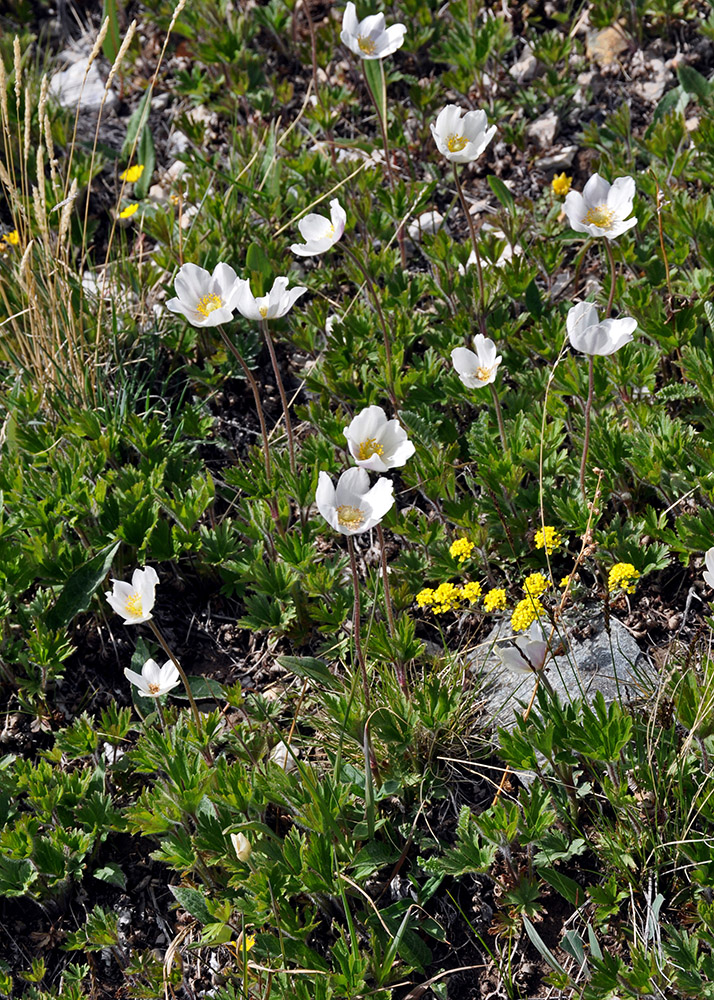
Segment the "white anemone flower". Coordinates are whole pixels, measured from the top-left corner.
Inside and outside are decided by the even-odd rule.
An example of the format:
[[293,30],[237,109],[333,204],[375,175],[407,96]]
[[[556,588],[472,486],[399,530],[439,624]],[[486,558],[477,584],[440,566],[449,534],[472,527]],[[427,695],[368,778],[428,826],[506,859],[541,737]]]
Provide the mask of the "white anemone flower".
[[192,325],[199,327],[215,326],[232,320],[235,307],[236,283],[237,277],[233,268],[224,263],[219,263],[211,274],[203,268],[191,263],[181,265],[174,282],[174,287],[178,297],[173,298],[166,302],[166,307],[169,311],[184,315]]
[[244,834],[240,833],[231,833],[230,837],[237,859],[242,862],[246,863],[249,859],[252,853],[252,848],[249,840]]
[[430,124],[432,134],[440,153],[453,163],[464,163],[473,161],[478,158],[488,145],[497,131],[496,126],[487,127],[486,111],[480,110],[465,112],[458,105],[448,104],[439,114],[435,123]]
[[179,673],[170,659],[161,667],[150,657],[144,664],[140,675],[126,667],[124,673],[128,680],[138,688],[140,694],[146,697],[157,698],[167,693],[180,683]]
[[592,303],[582,302],[569,309],[566,322],[570,345],[576,350],[588,355],[597,355],[606,356],[614,353],[627,343],[633,340],[632,334],[637,326],[637,321],[633,318],[599,320],[596,308]]
[[144,569],[136,569],[133,574],[131,584],[112,579],[113,589],[105,593],[106,598],[113,609],[125,619],[124,624],[137,624],[150,620],[152,616],[151,612],[155,602],[155,588],[158,581],[158,575],[151,566]]
[[289,278],[282,276],[276,278],[270,291],[267,295],[257,298],[252,294],[249,281],[245,279],[236,279],[236,308],[245,318],[253,320],[266,320],[280,318],[287,314],[299,297],[303,295],[308,289],[304,286],[296,286],[289,290],[287,289]]
[[714,588],[714,546],[705,552],[705,562],[708,572],[703,572],[703,579],[710,587]]
[[407,28],[403,23],[398,23],[386,28],[385,23],[385,16],[382,12],[368,16],[359,22],[356,15],[356,8],[354,2],[348,2],[344,11],[340,39],[355,55],[367,60],[382,59],[392,54],[402,46]]
[[515,673],[528,674],[542,670],[548,654],[549,647],[540,625],[537,621],[532,624],[527,632],[515,639],[513,646],[498,648],[494,650],[504,666]]
[[618,178],[611,185],[596,173],[587,181],[582,193],[570,191],[565,198],[564,207],[571,228],[577,232],[586,233],[594,237],[606,236],[610,241],[636,225],[637,221],[636,217],[628,218],[632,211],[635,191],[635,180],[630,176]]
[[330,207],[331,215],[330,219],[315,213],[308,214],[298,222],[298,229],[305,242],[304,244],[293,243],[290,248],[295,255],[306,257],[321,254],[328,250],[338,242],[343,235],[346,223],[346,213],[336,198],[330,201]]
[[385,412],[380,406],[372,405],[365,408],[355,416],[349,425],[343,432],[348,444],[349,450],[358,466],[376,472],[386,472],[391,468],[402,467],[415,452],[415,448],[397,419],[388,420]]
[[362,467],[348,469],[340,476],[336,489],[329,475],[325,472],[320,472],[315,501],[320,513],[333,529],[344,535],[353,535],[362,533],[377,525],[394,504],[393,485],[389,479],[379,478],[370,490],[368,472]]
[[451,354],[452,362],[463,384],[468,388],[480,388],[495,381],[497,370],[502,360],[493,341],[482,334],[477,334],[474,338],[475,353],[467,348],[455,348]]

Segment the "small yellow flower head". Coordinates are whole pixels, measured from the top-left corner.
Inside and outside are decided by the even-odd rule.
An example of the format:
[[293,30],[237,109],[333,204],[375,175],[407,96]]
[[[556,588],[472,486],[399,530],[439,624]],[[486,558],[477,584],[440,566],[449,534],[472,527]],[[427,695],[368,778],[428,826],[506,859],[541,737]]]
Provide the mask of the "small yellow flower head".
[[572,182],[572,178],[567,175],[564,172],[558,175],[555,175],[552,181],[552,189],[555,195],[559,197],[565,197],[568,193],[571,187]]
[[3,240],[7,243],[13,246],[19,245],[20,237],[16,228],[15,230],[9,232],[4,235]]
[[144,167],[143,163],[138,165],[134,165],[123,171],[120,175],[120,180],[130,183],[135,183],[140,179],[144,171]]
[[459,564],[463,563],[469,558],[474,547],[474,543],[466,538],[459,538],[452,543],[449,550],[452,557],[458,560]]
[[514,632],[519,632],[529,628],[532,623],[537,619],[545,615],[545,609],[540,601],[536,598],[527,597],[519,602],[516,606],[512,614],[511,621],[511,627]]
[[537,531],[535,537],[536,548],[540,549],[545,548],[547,554],[549,555],[562,544],[563,539],[561,534],[552,526],[546,526]]
[[3,241],[0,241],[0,253],[4,253],[4,252],[7,248],[7,243]]
[[460,589],[455,585],[451,583],[442,583],[434,592],[434,605],[433,609],[436,614],[440,614],[445,613],[451,610],[458,604],[460,597]]
[[506,604],[506,593],[505,589],[499,588],[495,588],[488,591],[484,598],[484,610],[488,612],[505,608]]
[[537,572],[529,575],[523,583],[523,590],[529,597],[538,598],[548,589],[549,584],[543,574]]
[[138,203],[133,203],[128,205],[118,214],[118,218],[123,219],[127,219],[133,216],[137,211],[139,207]]
[[635,593],[636,581],[641,574],[629,563],[617,563],[610,569],[608,580],[608,591],[612,592],[618,589],[622,589],[626,593]]
[[460,595],[462,600],[468,600],[470,604],[474,604],[478,602],[482,592],[481,584],[475,581],[466,583],[461,589],[461,593]]
[[559,585],[561,589],[565,589],[568,585],[570,581],[570,575],[565,575],[567,576],[563,576],[561,580]]
[[434,600],[434,590],[430,588],[423,588],[416,596],[416,602],[420,608],[433,604]]

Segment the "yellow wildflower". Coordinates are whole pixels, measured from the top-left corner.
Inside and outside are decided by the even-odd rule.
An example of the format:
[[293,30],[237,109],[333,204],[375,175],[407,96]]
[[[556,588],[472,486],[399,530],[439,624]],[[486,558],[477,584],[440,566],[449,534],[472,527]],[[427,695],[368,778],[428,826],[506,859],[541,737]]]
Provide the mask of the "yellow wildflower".
[[0,241],[0,253],[3,253],[7,248],[7,243],[3,241]]
[[451,583],[442,583],[434,592],[434,605],[433,609],[436,614],[444,613],[451,610],[458,604],[460,596],[460,591],[458,587]]
[[457,558],[460,564],[464,562],[469,558],[474,547],[474,543],[465,538],[459,538],[452,543],[449,550],[452,557]]
[[523,589],[528,596],[536,599],[548,589],[549,584],[543,574],[536,572],[529,575],[523,583]]
[[540,549],[545,548],[547,554],[549,555],[562,544],[563,539],[561,534],[552,526],[545,526],[536,532],[535,539],[536,548]]
[[570,574],[569,574],[562,577],[559,585],[561,589],[565,589],[568,585],[570,581]]
[[138,203],[133,203],[128,205],[118,214],[118,218],[123,219],[127,219],[134,215],[137,211],[139,206]]
[[506,604],[506,593],[505,589],[499,588],[495,588],[488,591],[484,598],[484,607],[485,611],[490,612],[499,609],[505,608]]
[[143,163],[138,165],[134,165],[126,169],[119,175],[121,180],[130,183],[136,183],[141,177],[144,171],[144,167]]
[[552,189],[555,195],[559,197],[563,197],[568,194],[572,183],[572,179],[564,172],[558,175],[555,175],[552,181]]
[[482,592],[482,589],[480,583],[476,581],[471,582],[467,582],[461,589],[460,595],[462,600],[468,600],[470,604],[476,604],[480,597]]
[[608,590],[611,592],[621,588],[625,593],[635,593],[636,581],[640,574],[631,563],[617,563],[611,568],[608,578]]
[[430,588],[423,588],[416,596],[416,601],[419,607],[422,608],[431,604],[434,602],[434,590]]
[[545,609],[541,602],[537,598],[527,597],[519,602],[516,606],[512,614],[511,621],[511,628],[516,632],[520,632],[528,628],[536,619],[545,615]]

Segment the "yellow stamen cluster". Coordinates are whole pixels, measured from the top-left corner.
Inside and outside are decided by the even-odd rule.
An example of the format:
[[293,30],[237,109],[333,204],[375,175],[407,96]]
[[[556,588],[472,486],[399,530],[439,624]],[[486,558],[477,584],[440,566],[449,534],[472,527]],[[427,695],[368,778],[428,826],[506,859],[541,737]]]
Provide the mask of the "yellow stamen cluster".
[[201,298],[196,305],[196,311],[201,315],[207,318],[214,311],[223,307],[224,303],[221,297],[214,293],[209,293]]
[[622,589],[626,593],[631,594],[635,592],[636,582],[640,574],[631,563],[617,563],[611,568],[608,578],[608,591],[612,592],[618,589]]
[[540,573],[535,572],[529,575],[523,583],[523,589],[527,596],[534,598],[538,598],[547,590],[549,585],[547,579]]
[[133,203],[128,205],[118,214],[118,218],[123,219],[127,219],[133,216],[137,211],[139,207],[138,203]]
[[554,176],[552,182],[552,189],[555,195],[559,197],[563,197],[569,193],[573,179],[564,172]]
[[127,611],[133,616],[139,617],[143,617],[143,608],[142,597],[140,593],[135,593],[127,598],[125,606]]
[[482,590],[480,583],[475,581],[467,583],[460,587],[452,583],[443,583],[435,589],[425,588],[416,595],[416,603],[420,608],[431,607],[435,614],[442,614],[457,608],[462,601],[467,601],[472,605],[477,603],[480,598]]
[[144,171],[144,167],[143,163],[138,165],[134,165],[126,169],[119,175],[121,180],[127,183],[136,183],[141,177]]
[[264,320],[267,316],[268,310],[268,306],[259,306],[258,309],[260,315]]
[[468,139],[462,135],[450,134],[447,139],[447,147],[449,151],[453,153],[462,151],[468,143]]
[[493,588],[487,592],[484,598],[484,611],[491,612],[497,609],[504,609],[506,606],[506,591],[502,588]]
[[608,207],[606,203],[590,208],[582,221],[585,225],[594,225],[600,228],[607,229],[611,227],[615,219],[616,215],[615,210]]
[[487,382],[490,378],[493,371],[494,366],[488,367],[479,366],[476,370],[476,376],[479,380],[483,382]]
[[464,562],[469,558],[474,547],[474,543],[464,537],[457,539],[451,544],[449,551],[453,558],[457,559],[460,564]]
[[357,40],[360,50],[368,55],[370,55],[374,53],[376,46],[375,42],[370,38],[359,35]]
[[337,511],[338,521],[340,525],[347,527],[353,530],[361,526],[364,522],[365,516],[362,510],[355,506],[347,504],[343,504],[337,507]]
[[528,628],[538,618],[545,616],[545,609],[540,600],[529,596],[519,602],[516,606],[511,617],[511,627],[514,632],[519,632]]
[[376,439],[372,438],[361,442],[358,449],[357,458],[361,461],[366,461],[374,455],[381,456],[384,452],[384,446],[376,441]]
[[549,555],[562,544],[563,540],[562,536],[553,526],[545,526],[536,532],[535,541],[536,548],[541,549],[545,549],[547,554]]

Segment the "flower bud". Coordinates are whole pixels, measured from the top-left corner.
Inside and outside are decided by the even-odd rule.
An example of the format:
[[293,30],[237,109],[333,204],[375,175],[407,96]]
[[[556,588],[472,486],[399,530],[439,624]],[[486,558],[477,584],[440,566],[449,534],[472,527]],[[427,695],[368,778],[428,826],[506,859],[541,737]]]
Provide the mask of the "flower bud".
[[231,833],[230,836],[236,855],[239,861],[246,863],[250,857],[252,852],[252,848],[249,839],[242,833]]

